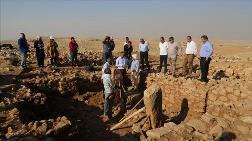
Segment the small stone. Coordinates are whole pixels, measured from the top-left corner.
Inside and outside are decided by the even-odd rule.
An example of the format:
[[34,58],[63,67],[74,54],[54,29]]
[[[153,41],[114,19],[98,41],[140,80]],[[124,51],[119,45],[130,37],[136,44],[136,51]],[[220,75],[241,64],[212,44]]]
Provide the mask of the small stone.
[[147,136],[152,139],[159,139],[163,136],[167,134],[171,131],[170,129],[165,127],[160,127],[162,128],[157,128],[149,130],[146,132]]
[[244,117],[240,117],[239,119],[244,122],[251,124],[252,124],[252,116],[242,116]]
[[192,127],[196,130],[202,133],[207,133],[209,129],[207,123],[202,121],[203,120],[197,119],[193,119],[189,120],[186,124]]
[[220,136],[221,132],[222,134],[223,128],[221,126],[218,125],[214,126],[211,130],[210,128],[209,134],[215,137]]

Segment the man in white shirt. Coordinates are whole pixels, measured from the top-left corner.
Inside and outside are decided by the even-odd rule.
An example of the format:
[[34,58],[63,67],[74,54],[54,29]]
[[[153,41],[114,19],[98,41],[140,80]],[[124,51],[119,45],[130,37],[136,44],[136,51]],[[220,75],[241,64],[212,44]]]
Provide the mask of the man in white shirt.
[[164,64],[165,72],[167,72],[167,63],[168,49],[168,44],[165,40],[163,36],[162,38],[161,36],[159,45],[160,53],[160,59],[159,72],[161,72],[163,64]]
[[143,71],[144,69],[144,64],[146,64],[146,66],[148,69],[149,70],[150,70],[150,66],[149,64],[148,57],[149,45],[142,37],[140,40],[139,47],[140,53],[140,57],[141,67]]
[[127,80],[127,73],[126,69],[128,66],[128,60],[125,56],[124,52],[121,52],[121,56],[119,56],[116,60],[116,66],[117,68],[121,73],[123,77],[123,85],[126,86]]
[[168,50],[168,58],[170,65],[169,71],[174,77],[175,73],[176,65],[176,61],[178,53],[179,47],[178,48],[178,43],[176,42],[174,42],[174,37],[169,37]]
[[187,77],[191,77],[193,65],[193,61],[195,56],[196,56],[197,52],[197,47],[195,42],[191,40],[193,39],[192,38],[191,36],[187,36],[187,46],[185,52],[185,56],[183,64],[183,75]]

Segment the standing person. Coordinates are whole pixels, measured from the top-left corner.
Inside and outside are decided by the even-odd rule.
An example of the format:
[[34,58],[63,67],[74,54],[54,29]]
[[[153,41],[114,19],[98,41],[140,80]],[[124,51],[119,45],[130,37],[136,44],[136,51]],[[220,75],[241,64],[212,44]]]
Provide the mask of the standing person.
[[168,50],[168,44],[165,40],[163,36],[162,38],[161,36],[159,45],[160,53],[160,59],[159,72],[161,72],[163,64],[164,64],[165,72],[167,72],[167,64]]
[[209,65],[211,60],[211,58],[213,51],[213,47],[209,40],[208,39],[207,35],[203,35],[202,34],[201,39],[203,43],[202,47],[201,47],[199,55],[200,55],[200,62],[201,74],[201,78],[200,80],[204,82],[207,82],[208,81],[207,77],[209,69]]
[[109,36],[106,36],[103,42],[103,63],[106,63],[108,58],[112,58],[113,45],[113,41],[112,43]]
[[139,47],[140,53],[140,57],[141,67],[143,71],[144,69],[144,65],[145,63],[148,69],[149,71],[150,69],[150,67],[148,59],[149,45],[142,37],[140,40]]
[[18,39],[18,43],[19,49],[21,56],[21,66],[23,69],[27,67],[27,59],[28,55],[27,54],[29,51],[29,44],[28,44],[24,33],[20,33],[20,38]]
[[132,56],[131,71],[131,78],[133,89],[133,90],[137,90],[138,89],[139,79],[140,62],[137,56],[137,54],[133,54]]
[[50,60],[52,66],[56,67],[58,64],[57,65],[58,61],[59,53],[57,47],[58,49],[58,45],[55,41],[54,37],[52,36],[50,36],[50,41],[48,45],[47,46],[47,55],[49,56]]
[[174,42],[174,37],[169,37],[168,50],[168,57],[170,65],[170,69],[169,70],[172,75],[175,76],[176,62],[177,57],[178,53],[178,49],[179,49],[177,42]]
[[105,97],[104,106],[104,115],[107,116],[108,119],[111,119],[112,117],[112,110],[113,104],[114,94],[113,96],[114,89],[115,87],[111,77],[111,70],[108,68],[107,67],[104,71],[103,83],[104,87],[104,93]]
[[124,47],[130,40],[129,39],[129,37],[125,37]]
[[42,38],[39,36],[38,35],[34,43],[34,47],[36,50],[37,63],[38,67],[44,67],[44,61],[45,57],[44,44]]
[[131,57],[131,55],[133,51],[132,42],[130,41],[128,41],[127,44],[124,45],[124,51],[125,55],[128,60],[131,60],[132,55]]
[[117,68],[121,73],[123,77],[123,85],[126,90],[126,86],[127,82],[126,83],[127,77],[127,73],[126,69],[128,66],[128,61],[126,57],[125,56],[124,52],[121,52],[121,54],[116,60],[116,66]]
[[102,68],[102,78],[100,79],[103,79],[105,72],[104,73],[105,69],[109,68],[109,70],[111,66],[113,61],[112,60],[111,58],[108,58],[106,64],[105,62]]
[[114,39],[111,35],[110,40],[110,47],[111,57],[113,57],[113,54],[112,53],[115,48],[115,44]]
[[71,62],[72,66],[76,66],[77,64],[77,60],[78,46],[77,42],[76,42],[74,37],[71,37],[71,40],[69,44],[69,48],[70,52]]
[[[183,64],[183,76],[190,77],[191,77],[193,65],[193,61],[197,53],[197,47],[195,42],[191,40],[193,39],[192,38],[191,36],[187,36],[187,44],[185,52],[185,56]],[[187,66],[188,64],[188,68]]]

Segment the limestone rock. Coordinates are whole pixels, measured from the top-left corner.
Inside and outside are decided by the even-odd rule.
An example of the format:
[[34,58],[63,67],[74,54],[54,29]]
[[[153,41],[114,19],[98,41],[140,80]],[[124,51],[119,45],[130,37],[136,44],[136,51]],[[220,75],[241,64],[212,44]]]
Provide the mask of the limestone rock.
[[192,127],[196,130],[202,133],[207,133],[209,129],[208,124],[203,121],[199,119],[190,119],[186,124]]
[[159,139],[163,136],[167,134],[171,131],[170,129],[165,127],[160,127],[162,128],[158,128],[152,129],[147,131],[146,133],[148,137],[148,138],[155,139]]

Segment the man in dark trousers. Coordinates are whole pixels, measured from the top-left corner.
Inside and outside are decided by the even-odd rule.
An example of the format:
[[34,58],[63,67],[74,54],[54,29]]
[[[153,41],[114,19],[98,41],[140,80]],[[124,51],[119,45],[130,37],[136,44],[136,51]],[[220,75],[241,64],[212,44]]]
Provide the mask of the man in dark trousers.
[[142,37],[140,40],[139,47],[140,53],[140,57],[141,67],[143,71],[144,69],[144,64],[146,64],[146,66],[148,69],[149,71],[150,69],[150,67],[148,59],[149,45]]
[[78,46],[77,42],[76,42],[74,37],[71,37],[71,40],[69,44],[69,48],[70,52],[71,62],[72,66],[76,66],[77,64],[77,60]]
[[44,51],[44,44],[42,38],[39,36],[37,36],[35,41],[34,43],[34,47],[36,50],[37,63],[38,67],[44,67],[45,52]]
[[103,45],[103,63],[106,63],[108,58],[110,58],[111,60],[112,56],[112,51],[113,51],[115,47],[115,43],[114,43],[113,39],[110,38],[112,37],[106,36],[103,42],[102,41]]
[[24,33],[20,33],[20,38],[18,40],[18,44],[20,52],[21,58],[21,66],[23,69],[27,67],[27,60],[29,49],[29,44],[28,44]]
[[201,77],[200,81],[204,82],[208,82],[208,78],[207,77],[209,69],[209,65],[211,60],[211,58],[213,51],[213,47],[211,43],[209,41],[207,35],[203,35],[202,37],[201,35],[201,39],[203,43],[203,44],[200,50],[200,63],[201,73]]

